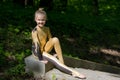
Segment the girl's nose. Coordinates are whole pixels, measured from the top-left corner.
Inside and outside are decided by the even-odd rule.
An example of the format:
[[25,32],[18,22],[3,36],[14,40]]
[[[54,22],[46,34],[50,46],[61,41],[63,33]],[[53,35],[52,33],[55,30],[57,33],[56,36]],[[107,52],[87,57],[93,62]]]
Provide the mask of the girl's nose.
[[38,21],[38,23],[41,23],[43,21]]

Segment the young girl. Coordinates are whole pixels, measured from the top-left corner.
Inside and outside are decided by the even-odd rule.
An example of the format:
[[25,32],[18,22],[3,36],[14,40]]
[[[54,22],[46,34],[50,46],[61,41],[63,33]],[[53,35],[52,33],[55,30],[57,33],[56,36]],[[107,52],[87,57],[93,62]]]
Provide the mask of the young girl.
[[59,41],[57,37],[54,37],[52,38],[49,27],[46,27],[44,26],[46,22],[47,16],[45,10],[44,12],[41,8],[35,12],[35,20],[37,24],[37,25],[32,32],[33,46],[35,49],[34,50],[34,54],[41,60],[42,59],[42,55],[43,51],[47,52],[48,54],[53,48],[54,46],[55,51],[57,54],[57,56],[60,61],[60,62],[64,64],[64,59],[63,61],[62,53]]
[[[48,63],[46,62],[49,61],[53,63],[56,67],[65,72],[74,76],[75,77],[81,78],[85,78],[85,76],[81,74],[76,71],[75,71],[68,67],[64,65],[64,62],[61,49],[59,41],[60,40],[56,37],[52,37],[50,31],[49,27],[45,27],[45,25],[47,17],[46,12],[41,8],[39,9],[35,12],[35,21],[37,24],[37,25],[32,31],[32,41],[33,39],[32,49],[33,55],[37,57],[38,59],[44,63]],[[49,54],[47,53],[51,53],[50,52],[54,47],[56,53],[56,57],[58,58],[56,58]]]

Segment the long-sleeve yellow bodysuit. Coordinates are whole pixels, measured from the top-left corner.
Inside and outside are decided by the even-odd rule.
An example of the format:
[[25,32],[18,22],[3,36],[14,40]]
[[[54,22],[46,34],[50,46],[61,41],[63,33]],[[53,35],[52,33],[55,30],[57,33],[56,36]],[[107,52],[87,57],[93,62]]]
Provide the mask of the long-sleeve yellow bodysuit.
[[[47,59],[47,60],[52,62],[57,68],[67,73],[72,75],[73,76],[81,79],[81,78],[85,79],[86,77],[78,72],[70,68],[65,65],[64,64],[64,63],[61,50],[60,44],[58,38],[54,37],[53,39],[51,36],[51,35],[50,31],[48,27],[44,27],[38,28],[40,27],[35,27],[32,32],[32,37],[33,41],[32,50],[33,54],[39,58],[39,60],[42,60],[43,58]],[[57,59],[49,54],[48,54],[51,50],[53,47],[54,47],[57,54],[58,59]]]
[[56,37],[52,38],[51,33],[49,27],[38,27],[38,26],[34,28],[32,32],[32,37],[33,43],[32,48],[33,46],[32,51],[36,57],[37,56],[41,61],[42,59],[42,54],[44,51],[49,53],[52,49],[54,47],[57,54],[57,56],[61,63],[64,63],[62,55],[62,53],[59,41]]

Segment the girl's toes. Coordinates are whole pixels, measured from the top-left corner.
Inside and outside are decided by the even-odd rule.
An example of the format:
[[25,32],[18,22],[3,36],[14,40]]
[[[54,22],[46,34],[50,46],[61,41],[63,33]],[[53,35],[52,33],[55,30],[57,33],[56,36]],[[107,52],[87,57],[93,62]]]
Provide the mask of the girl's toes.
[[86,79],[86,77],[84,75],[80,74],[78,75],[72,74],[73,77],[81,79]]

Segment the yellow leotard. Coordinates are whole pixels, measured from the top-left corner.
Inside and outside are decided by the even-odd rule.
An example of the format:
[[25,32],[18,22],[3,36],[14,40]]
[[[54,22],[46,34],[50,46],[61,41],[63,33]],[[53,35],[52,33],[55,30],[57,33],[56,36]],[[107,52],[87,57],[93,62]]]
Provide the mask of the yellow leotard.
[[32,51],[36,57],[37,56],[40,60],[44,59],[42,57],[42,53],[45,52],[49,53],[53,48],[54,48],[57,55],[57,57],[60,61],[60,62],[64,64],[64,60],[63,60],[61,47],[59,41],[60,40],[56,37],[54,37],[52,38],[49,27],[38,27],[38,26],[34,28],[32,32],[33,45],[32,46]]
[[[34,49],[36,49],[34,53],[36,52],[36,54],[39,54],[42,53],[44,51],[44,47],[47,41],[52,37],[50,31],[49,27],[40,27],[42,28],[38,27],[35,27],[32,31],[32,35],[33,45]],[[41,52],[39,53],[39,51],[40,49]],[[39,49],[37,48],[41,48]],[[38,55],[38,57],[39,57],[39,56]]]
[[41,50],[43,53],[44,47],[46,43],[51,37],[51,35],[49,27],[44,27],[40,28],[38,27],[36,31],[37,31],[37,36],[39,43],[41,47]]

